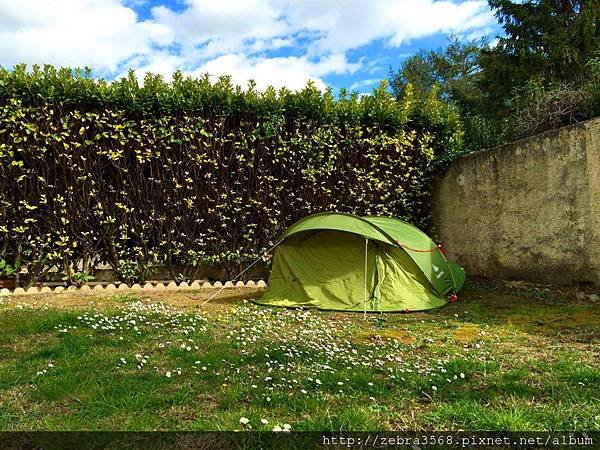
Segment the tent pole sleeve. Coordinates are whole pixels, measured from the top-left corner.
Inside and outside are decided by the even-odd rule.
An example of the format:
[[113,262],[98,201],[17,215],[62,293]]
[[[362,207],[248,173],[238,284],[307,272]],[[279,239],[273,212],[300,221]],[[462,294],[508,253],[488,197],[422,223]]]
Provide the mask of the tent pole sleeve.
[[367,287],[368,265],[368,240],[366,237],[365,242],[365,258],[364,279],[364,318],[366,321],[367,309]]

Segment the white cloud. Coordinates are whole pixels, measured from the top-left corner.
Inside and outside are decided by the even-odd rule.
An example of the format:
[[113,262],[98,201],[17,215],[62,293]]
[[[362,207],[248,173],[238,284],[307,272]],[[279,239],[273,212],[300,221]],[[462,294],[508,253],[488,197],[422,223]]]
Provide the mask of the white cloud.
[[[402,25],[396,27],[390,43],[395,46],[412,39],[429,35],[440,32],[449,33],[456,33],[483,28],[493,21],[493,16],[486,3],[479,1],[468,1],[458,4],[447,1],[440,1],[434,2],[428,0],[425,10],[425,14],[415,14],[407,20],[402,21]],[[417,0],[407,0],[402,2],[405,9],[415,9],[419,11],[418,7],[421,2]],[[394,15],[402,15],[403,8],[396,3]]]
[[318,33],[322,36],[313,45],[314,50],[320,52],[342,52],[362,46],[379,39],[393,46],[398,46],[408,41],[441,32],[454,33],[486,26],[494,20],[486,1],[472,0],[461,2],[425,0],[344,0],[324,2],[320,0],[305,0],[290,3],[286,10],[292,28],[299,29],[304,28]]
[[237,39],[251,37],[271,37],[279,31],[284,31],[283,24],[278,18],[279,11],[268,2],[257,0],[222,0],[218,1],[206,0],[189,0],[187,8],[180,12],[175,12],[164,6],[159,6],[152,9],[153,14],[157,21],[174,27],[180,39],[191,40],[200,43],[204,40],[218,38],[232,37]]
[[[99,74],[120,74],[131,66],[139,73],[149,70],[168,76],[177,68],[194,75],[206,72],[216,75],[229,73],[235,82],[244,85],[252,77],[260,88],[269,84],[299,88],[310,78],[323,89],[325,77],[334,74],[350,74],[362,67],[367,72],[374,66],[372,61],[360,60],[349,61],[348,52],[377,41],[393,48],[412,40],[438,33],[474,33],[487,28],[493,19],[485,0],[448,1],[414,0],[185,0],[179,12],[163,5],[152,7],[150,19],[140,20],[133,8],[151,2],[143,0],[0,0],[0,65],[11,66],[19,62],[76,66],[90,65]],[[293,50],[293,56],[281,56],[286,50]]]
[[372,86],[380,82],[381,80],[377,78],[373,78],[375,79],[366,79],[355,82],[350,86],[350,90],[358,90],[365,87]]
[[323,90],[327,87],[322,79],[325,75],[353,72],[360,68],[360,63],[349,63],[343,55],[332,55],[313,62],[307,57],[250,57],[240,54],[229,54],[213,59],[196,69],[192,74],[199,75],[206,73],[212,76],[231,75],[233,83],[245,86],[250,79],[255,80],[257,89],[262,90],[271,85],[277,88],[286,87],[293,90],[302,89],[310,79],[319,89]]
[[164,25],[149,21],[139,22],[133,9],[125,7],[117,0],[57,0],[47,1],[25,0],[16,1],[0,0],[0,63],[9,67],[22,62],[31,64],[48,62],[52,64],[82,67],[88,65],[100,71],[114,71],[120,63],[136,54],[150,52],[152,44],[165,45],[172,41],[171,30]]

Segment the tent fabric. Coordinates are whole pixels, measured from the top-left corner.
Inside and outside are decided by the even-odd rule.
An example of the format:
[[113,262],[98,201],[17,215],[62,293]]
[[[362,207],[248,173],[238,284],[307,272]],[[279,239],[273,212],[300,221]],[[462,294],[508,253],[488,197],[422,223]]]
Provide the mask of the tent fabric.
[[384,217],[361,217],[339,213],[325,213],[310,216],[291,226],[283,235],[275,251],[272,269],[265,294],[256,302],[262,304],[291,307],[316,307],[322,309],[353,311],[411,311],[435,308],[446,303],[445,295],[458,291],[464,282],[464,271],[457,264],[451,265],[427,235],[412,225],[396,219]]
[[440,295],[444,296],[453,291],[455,285],[452,276],[452,272],[445,257],[434,242],[424,232],[410,224],[398,219],[387,217],[371,217],[365,217],[366,220],[382,229],[394,239],[394,243],[399,246],[408,253]]
[[368,220],[369,219],[342,213],[322,213],[309,216],[297,222],[287,230],[280,239],[286,239],[293,235],[304,231],[319,230],[337,230],[360,235],[371,240],[377,240],[392,245],[396,245],[393,237],[388,235],[385,231]]
[[[324,309],[351,310],[364,310],[365,264],[365,239],[360,236],[333,230],[326,230],[321,232],[297,235],[291,237],[278,246],[275,251],[273,267],[268,282],[267,292],[259,302],[294,307],[316,307]],[[374,243],[370,240],[367,255],[367,274],[368,298],[372,297],[375,272],[375,260]]]
[[378,283],[377,295],[380,303],[372,310],[383,311],[405,310],[412,311],[436,308],[444,305],[447,301],[440,297],[430,284],[427,279],[407,253],[400,249],[392,247],[382,249],[377,265]]
[[463,268],[458,265],[457,263],[453,262],[448,262],[450,268],[452,273],[456,288],[456,292],[460,291],[464,285],[466,278],[466,274]]

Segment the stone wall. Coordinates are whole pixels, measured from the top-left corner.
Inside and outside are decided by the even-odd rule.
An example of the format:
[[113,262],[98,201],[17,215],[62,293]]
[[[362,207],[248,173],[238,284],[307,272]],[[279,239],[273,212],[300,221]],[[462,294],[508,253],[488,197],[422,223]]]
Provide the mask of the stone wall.
[[582,282],[600,283],[600,118],[592,120],[466,156],[454,162],[444,176],[436,180],[433,191],[433,207],[437,238],[447,249],[449,258],[456,260],[466,269],[468,274],[498,279],[517,279],[562,284]]

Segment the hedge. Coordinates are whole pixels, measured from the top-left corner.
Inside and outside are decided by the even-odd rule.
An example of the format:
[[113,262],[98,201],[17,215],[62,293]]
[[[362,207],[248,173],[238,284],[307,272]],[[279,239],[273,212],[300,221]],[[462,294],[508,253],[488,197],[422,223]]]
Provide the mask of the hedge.
[[384,83],[368,97],[342,90],[336,98],[331,91],[321,92],[310,83],[301,91],[256,91],[252,83],[244,90],[231,84],[230,78],[224,76],[212,83],[208,77],[190,78],[176,72],[170,83],[149,73],[141,84],[133,74],[111,83],[93,78],[89,71],[18,66],[12,70],[0,69],[0,263],[5,276],[26,267],[19,282],[29,286],[50,270],[62,272],[68,281],[75,283],[87,280],[98,262],[109,263],[124,282],[144,281],[151,265],[181,266],[177,279],[193,279],[202,264],[224,265],[230,273],[262,254],[290,224],[307,215],[325,210],[399,217],[426,229],[430,224],[429,189],[436,158],[445,159],[460,150],[462,135],[457,114],[434,95],[418,103],[409,91],[403,99],[393,99]]

